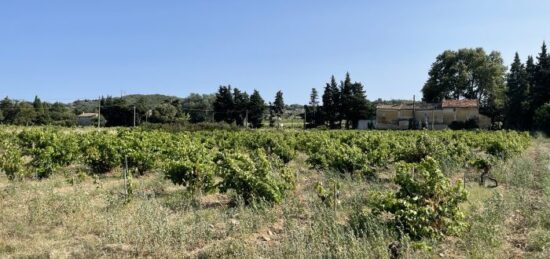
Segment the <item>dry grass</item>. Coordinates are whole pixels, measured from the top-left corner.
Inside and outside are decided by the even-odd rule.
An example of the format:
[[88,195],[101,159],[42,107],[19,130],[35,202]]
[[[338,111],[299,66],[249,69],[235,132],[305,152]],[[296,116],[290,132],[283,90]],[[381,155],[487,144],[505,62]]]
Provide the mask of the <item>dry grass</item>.
[[[281,204],[272,207],[260,204],[249,206],[232,202],[233,196],[214,194],[193,196],[162,178],[158,173],[135,179],[136,187],[133,197],[128,201],[123,194],[123,183],[117,172],[100,179],[85,178],[80,182],[62,175],[41,181],[9,182],[4,175],[0,175],[0,257],[27,258],[88,258],[92,257],[125,258],[141,257],[184,258],[234,257],[253,258],[299,258],[322,257],[357,258],[384,258],[388,256],[387,247],[395,238],[380,225],[378,235],[356,236],[347,224],[351,213],[366,204],[370,192],[392,188],[386,176],[377,181],[356,180],[308,169],[305,165],[305,156],[301,155],[289,165],[298,173],[298,188]],[[430,257],[473,258],[534,257],[549,258],[550,251],[550,142],[539,138],[526,154],[498,166],[493,173],[502,185],[491,190],[472,182],[468,183],[469,201],[462,206],[467,210],[470,229],[464,235],[440,241],[428,241],[434,248],[430,251],[416,251],[404,244],[404,258]],[[319,201],[313,187],[317,181],[326,181],[332,177],[341,182],[341,203],[336,212]]]

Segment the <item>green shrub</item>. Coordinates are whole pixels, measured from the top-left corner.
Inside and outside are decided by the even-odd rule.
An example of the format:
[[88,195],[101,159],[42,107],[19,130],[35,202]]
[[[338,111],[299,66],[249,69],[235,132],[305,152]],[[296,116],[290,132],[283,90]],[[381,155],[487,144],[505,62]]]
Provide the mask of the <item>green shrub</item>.
[[166,170],[166,177],[171,180],[175,184],[182,185],[188,188],[193,191],[197,190],[201,190],[205,192],[208,192],[215,189],[214,179],[214,175],[210,168],[206,166],[188,161],[177,161],[169,164]]
[[120,144],[115,136],[105,132],[102,133],[94,134],[89,137],[87,142],[83,148],[83,159],[85,164],[89,166],[93,173],[105,173],[110,171],[118,166],[120,166],[122,162],[122,157],[120,153]]
[[13,143],[8,141],[4,141],[0,147],[0,169],[5,172],[9,180],[14,180],[19,179],[23,177],[24,171],[23,156],[21,151],[18,146]]
[[273,164],[263,150],[259,149],[255,154],[251,155],[239,152],[231,153],[220,153],[216,159],[218,170],[222,181],[219,185],[220,192],[226,192],[233,189],[247,204],[257,200],[265,201],[271,203],[279,203],[282,199],[286,191],[294,187],[295,178],[292,173],[283,168],[279,168]]
[[391,213],[394,217],[394,225],[401,232],[408,235],[414,240],[419,240],[423,238],[439,238],[449,235],[454,235],[459,233],[464,230],[466,226],[463,213],[460,211],[459,204],[466,200],[467,195],[460,182],[453,187],[448,178],[445,177],[439,168],[438,163],[430,157],[428,157],[419,163],[410,164],[402,163],[398,166],[395,182],[400,188],[397,192],[393,193],[380,194],[375,199],[373,213],[378,214],[385,212]]
[[538,108],[535,112],[534,118],[535,126],[536,126],[538,130],[540,130],[544,132],[548,135],[550,135],[550,102],[549,102]]

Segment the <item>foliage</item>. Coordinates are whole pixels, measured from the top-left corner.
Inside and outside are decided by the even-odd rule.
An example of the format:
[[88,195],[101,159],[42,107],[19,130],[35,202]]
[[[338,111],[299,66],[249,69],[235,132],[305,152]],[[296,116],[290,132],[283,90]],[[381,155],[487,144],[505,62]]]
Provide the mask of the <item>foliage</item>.
[[169,103],[164,103],[155,107],[152,112],[151,119],[150,117],[151,122],[162,123],[172,123],[176,121],[176,118],[178,114],[178,110],[176,107]]
[[254,90],[253,94],[250,97],[249,110],[250,108],[248,116],[249,122],[253,128],[259,128],[262,126],[263,116],[265,109],[265,103],[264,101],[257,90]]
[[122,156],[120,150],[120,144],[119,139],[114,137],[112,134],[105,132],[101,132],[97,133],[93,133],[84,141],[83,150],[83,160],[85,164],[89,166],[93,173],[105,173],[110,171],[116,167],[121,165],[122,161]]
[[273,203],[279,203],[283,199],[285,192],[294,186],[292,173],[283,168],[279,168],[270,161],[268,156],[261,150],[259,150],[251,155],[239,152],[226,154],[220,153],[216,159],[216,162],[222,182],[219,185],[220,191],[225,192],[232,189],[248,203],[258,200]]
[[550,135],[550,102],[548,102],[536,110],[535,114],[534,121],[538,129],[544,132],[549,135]]
[[0,169],[5,172],[9,180],[14,180],[22,178],[24,173],[24,164],[23,157],[22,153],[20,149],[15,143],[11,141],[7,141],[8,136],[1,136],[5,139],[0,140]]
[[526,67],[522,64],[517,51],[514,58],[514,61],[511,66],[510,71],[507,77],[507,86],[506,95],[507,99],[506,104],[506,110],[505,123],[507,128],[518,129],[529,129],[528,113],[529,111],[528,97],[530,84]]
[[285,106],[284,102],[283,95],[282,91],[278,91],[276,94],[275,99],[273,103],[273,110],[275,115],[279,117],[281,117],[284,112]]
[[439,102],[446,98],[451,99],[467,98],[468,99],[479,99],[481,112],[495,119],[499,116],[504,105],[505,74],[506,70],[499,52],[494,51],[488,54],[481,48],[474,49],[461,49],[457,51],[448,50],[438,55],[429,72],[429,78],[422,90],[423,94],[423,100],[427,102]]
[[338,205],[339,201],[338,199],[339,193],[341,186],[338,182],[334,180],[330,180],[328,184],[327,188],[329,188],[328,190],[325,188],[322,182],[317,182],[314,187],[316,192],[318,196],[324,204],[328,207],[334,207],[334,208]]
[[386,211],[394,216],[393,223],[397,229],[408,235],[415,240],[419,240],[423,238],[441,238],[448,235],[455,235],[466,229],[467,226],[464,220],[464,215],[460,209],[458,204],[466,200],[467,195],[460,182],[453,186],[440,170],[438,164],[433,158],[428,157],[419,163],[409,164],[403,163],[398,166],[395,182],[401,188],[395,193],[389,193],[378,196],[373,203],[375,215]]

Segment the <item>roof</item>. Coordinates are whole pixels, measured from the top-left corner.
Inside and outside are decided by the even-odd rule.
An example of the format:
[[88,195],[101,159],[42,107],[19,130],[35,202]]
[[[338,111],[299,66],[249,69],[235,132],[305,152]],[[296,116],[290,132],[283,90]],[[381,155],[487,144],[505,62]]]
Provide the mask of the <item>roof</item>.
[[79,115],[77,116],[79,117],[96,117],[99,115],[96,113],[83,113]]
[[[376,106],[377,109],[396,110],[412,110],[413,108],[413,104],[411,103],[403,103],[401,104],[397,104],[387,105],[381,104]],[[414,109],[417,110],[427,110],[436,109],[439,105],[440,104],[432,103],[425,103],[419,102],[421,103],[415,103],[414,105]]]
[[[441,108],[477,108],[479,105],[479,101],[476,99],[464,99],[460,100],[450,99],[445,99],[440,103],[427,103],[419,102],[414,104],[414,110],[429,110]],[[376,109],[391,110],[413,110],[413,103],[402,103],[400,104],[380,104],[376,106]]]
[[480,105],[477,99],[461,99],[463,100],[448,99],[450,100],[444,99],[441,104],[442,108],[476,108]]

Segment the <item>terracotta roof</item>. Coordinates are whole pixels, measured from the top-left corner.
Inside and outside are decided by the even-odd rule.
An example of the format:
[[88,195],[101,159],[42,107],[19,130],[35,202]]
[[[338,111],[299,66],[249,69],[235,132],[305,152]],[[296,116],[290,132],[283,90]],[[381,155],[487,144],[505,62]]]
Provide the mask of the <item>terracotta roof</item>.
[[[376,106],[377,109],[396,110],[412,110],[413,108],[413,104],[411,103],[403,103],[401,104],[395,104],[389,105],[381,104]],[[432,103],[424,103],[420,102],[414,104],[414,109],[417,110],[436,109],[439,105],[440,104]]]
[[442,105],[441,103],[442,108],[474,108],[478,107],[479,103],[477,99],[466,99],[458,100],[450,99],[448,100],[446,99],[442,101]]

